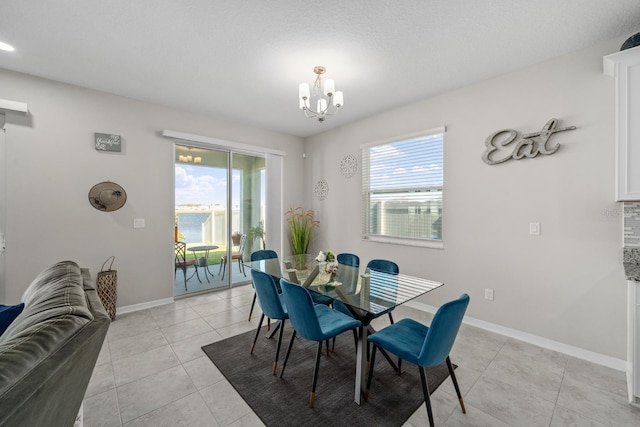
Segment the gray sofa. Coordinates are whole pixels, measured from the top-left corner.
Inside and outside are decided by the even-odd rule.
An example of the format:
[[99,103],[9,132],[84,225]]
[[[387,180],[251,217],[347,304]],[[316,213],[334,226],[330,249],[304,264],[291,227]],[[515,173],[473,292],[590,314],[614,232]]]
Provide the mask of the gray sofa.
[[0,426],[73,426],[109,326],[110,320],[98,297],[87,269],[81,269],[75,262],[65,261],[53,265],[40,273],[27,289],[23,295],[24,309],[0,337]]

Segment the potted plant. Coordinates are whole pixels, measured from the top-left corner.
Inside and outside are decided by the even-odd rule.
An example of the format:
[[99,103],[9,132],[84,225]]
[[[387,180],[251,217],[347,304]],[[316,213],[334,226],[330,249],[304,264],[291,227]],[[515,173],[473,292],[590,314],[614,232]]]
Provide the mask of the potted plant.
[[233,246],[238,246],[240,245],[241,237],[241,233],[237,231],[234,231],[231,237]]
[[311,244],[313,229],[319,226],[319,221],[315,220],[313,210],[306,210],[301,207],[291,208],[285,213],[288,217],[288,221],[290,228],[289,238],[292,254],[294,256],[299,255],[296,259],[297,269],[304,269],[304,264],[306,264],[306,255]]

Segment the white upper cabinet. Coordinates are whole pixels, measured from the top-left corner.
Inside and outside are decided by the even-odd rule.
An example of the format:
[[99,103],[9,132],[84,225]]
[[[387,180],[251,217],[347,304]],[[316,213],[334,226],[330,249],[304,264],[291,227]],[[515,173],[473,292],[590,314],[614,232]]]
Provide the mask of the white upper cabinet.
[[603,60],[605,74],[615,77],[616,107],[616,201],[640,201],[640,46],[636,47],[605,56]]

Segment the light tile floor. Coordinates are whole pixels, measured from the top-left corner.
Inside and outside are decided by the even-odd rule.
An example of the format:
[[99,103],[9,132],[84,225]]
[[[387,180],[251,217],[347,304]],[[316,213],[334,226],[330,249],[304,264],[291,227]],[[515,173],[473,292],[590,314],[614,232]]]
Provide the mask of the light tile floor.
[[[250,285],[179,300],[172,304],[118,316],[111,326],[87,391],[84,403],[84,426],[244,426],[263,425],[259,419],[201,350],[200,346],[257,328],[260,311],[254,312],[251,322],[247,321],[253,290]],[[640,426],[640,409],[627,405],[625,377],[623,373],[463,324],[451,356],[453,362],[460,366],[456,371],[467,409],[467,415],[461,414],[451,381],[447,380],[432,396],[436,426]],[[410,317],[428,324],[432,315],[407,307],[397,307],[393,318]],[[428,426],[425,408],[423,404],[410,418],[404,426]],[[382,328],[386,320],[376,319],[375,328]]]

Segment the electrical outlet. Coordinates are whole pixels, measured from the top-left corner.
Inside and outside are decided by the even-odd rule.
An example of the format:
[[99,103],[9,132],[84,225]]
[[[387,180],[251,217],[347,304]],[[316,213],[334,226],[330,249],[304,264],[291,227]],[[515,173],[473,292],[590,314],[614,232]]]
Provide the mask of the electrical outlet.
[[494,299],[494,291],[493,289],[485,288],[485,299],[491,301],[495,300]]

